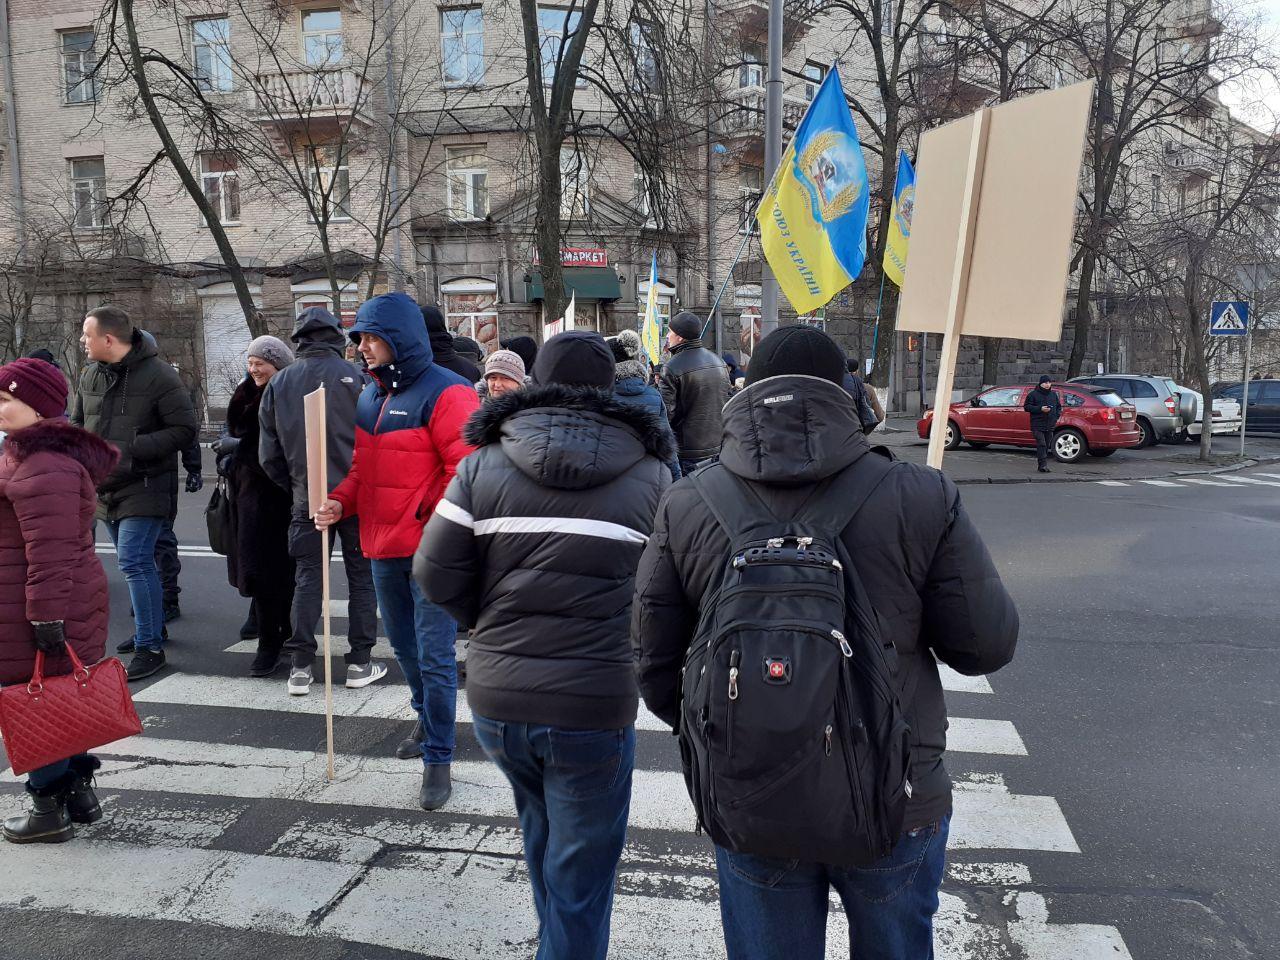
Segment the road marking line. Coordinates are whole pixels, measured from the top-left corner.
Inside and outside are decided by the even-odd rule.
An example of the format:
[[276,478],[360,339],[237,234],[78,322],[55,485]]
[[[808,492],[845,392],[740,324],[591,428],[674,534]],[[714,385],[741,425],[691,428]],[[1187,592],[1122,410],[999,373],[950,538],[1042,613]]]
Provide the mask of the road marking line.
[[1271,473],[1267,473],[1259,473],[1258,476],[1267,477],[1271,479],[1280,480],[1280,474]]
[[[331,599],[329,604],[331,617],[344,619],[348,617],[348,601],[345,599]],[[378,620],[383,619],[379,609],[377,615]]]
[[1120,487],[1128,486],[1127,482],[1115,480],[1102,480],[1094,482],[1101,485]]
[[[289,800],[304,803],[418,811],[421,765],[386,757],[338,756],[338,779],[329,783],[324,776],[325,753],[137,736],[94,750],[104,761],[96,779],[102,790],[129,789],[206,796]],[[988,775],[981,781],[957,780],[952,797],[955,811],[950,844],[955,849],[1010,849],[1076,853],[1080,851],[1055,797],[1011,793],[1000,777]],[[629,821],[630,828],[693,832],[696,823],[681,772],[636,769]],[[486,761],[455,761],[451,767],[454,789],[447,814],[514,819],[515,813],[509,784],[497,767]],[[0,775],[1,782],[18,783],[10,770]]]
[[1202,478],[1192,477],[1186,477],[1181,480],[1187,483],[1197,484],[1205,486],[1230,487],[1230,483],[1225,483],[1219,480],[1210,480]]
[[1238,484],[1257,485],[1263,485],[1271,487],[1280,487],[1280,482],[1261,480],[1252,477],[1236,476],[1232,475],[1228,476],[1223,475],[1220,479]]
[[[395,655],[387,638],[379,637],[371,651],[372,658],[394,659]],[[225,648],[225,652],[235,654],[257,654],[258,640],[243,640]],[[333,634],[331,638],[331,650],[334,655],[345,654],[348,649],[346,634]],[[317,630],[317,647],[324,645],[322,636]],[[463,646],[459,643],[458,648],[459,660],[464,652]],[[284,656],[287,660],[288,655],[287,650]]]
[[1013,723],[1009,721],[954,717],[949,720],[947,735],[947,752],[958,752],[1026,756],[1027,750]]
[[[84,840],[58,847],[19,846],[5,852],[7,869],[0,875],[0,905],[93,916],[192,922],[264,933],[333,938],[400,951],[469,960],[525,960],[532,953],[538,925],[522,862],[453,852],[405,854],[397,866],[332,863],[213,850],[148,847],[130,843]],[[619,875],[612,919],[610,956],[623,960],[711,960],[725,956],[714,879],[623,871]],[[1008,922],[1010,932],[1030,957],[1046,960],[1102,956],[1131,960],[1115,928],[1080,924],[1048,924],[1043,896],[1018,893],[1017,916]],[[944,890],[934,922],[940,960],[982,956],[986,960],[1009,960],[999,928],[973,920],[964,899]],[[848,957],[848,927],[842,910],[830,912],[826,957]],[[636,892],[652,885],[667,895],[654,896]],[[676,937],[657,937],[654,931],[679,931]]]
[[1174,482],[1162,480],[1142,480],[1138,482],[1148,485],[1169,488],[1181,488],[1182,484]]
[[978,694],[993,694],[993,689],[985,676],[971,677],[960,674],[945,664],[938,662],[937,666],[944,690],[955,692]]

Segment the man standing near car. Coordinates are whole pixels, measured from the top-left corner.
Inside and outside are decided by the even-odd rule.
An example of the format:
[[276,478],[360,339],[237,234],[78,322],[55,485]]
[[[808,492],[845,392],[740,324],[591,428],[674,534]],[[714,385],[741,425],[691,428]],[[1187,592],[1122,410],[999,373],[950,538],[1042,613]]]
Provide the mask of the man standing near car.
[[1030,426],[1035,440],[1039,473],[1049,473],[1048,458],[1053,442],[1053,432],[1061,413],[1061,402],[1058,396],[1053,390],[1053,378],[1047,375],[1042,375],[1037,387],[1029,391],[1023,407],[1030,415]]

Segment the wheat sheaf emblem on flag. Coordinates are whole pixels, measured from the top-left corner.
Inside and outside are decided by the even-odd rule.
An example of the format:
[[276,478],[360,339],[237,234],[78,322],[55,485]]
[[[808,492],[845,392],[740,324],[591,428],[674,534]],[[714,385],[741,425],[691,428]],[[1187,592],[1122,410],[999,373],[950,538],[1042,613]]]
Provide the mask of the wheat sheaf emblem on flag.
[[852,210],[858,198],[861,186],[846,156],[848,152],[845,135],[836,131],[824,131],[814,136],[798,157],[798,172],[812,196],[817,218],[826,224],[836,220]]

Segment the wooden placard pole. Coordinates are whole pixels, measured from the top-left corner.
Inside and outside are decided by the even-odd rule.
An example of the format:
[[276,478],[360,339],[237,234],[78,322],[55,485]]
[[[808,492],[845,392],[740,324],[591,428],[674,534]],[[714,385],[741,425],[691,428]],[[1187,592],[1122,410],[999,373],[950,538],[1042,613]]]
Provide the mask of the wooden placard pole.
[[[325,388],[321,386],[304,397],[305,426],[308,462],[308,492],[310,516],[313,520],[328,497],[327,466],[327,412]],[[325,695],[327,762],[327,777],[331,782],[335,777],[332,686],[331,637],[330,530],[326,528],[321,531],[323,648]]]
[[964,319],[982,179],[985,162],[990,113],[989,109],[983,107],[974,115],[960,219],[961,227],[955,252],[955,263],[949,295],[935,391],[934,413],[930,435],[927,464],[941,470],[956,365]]

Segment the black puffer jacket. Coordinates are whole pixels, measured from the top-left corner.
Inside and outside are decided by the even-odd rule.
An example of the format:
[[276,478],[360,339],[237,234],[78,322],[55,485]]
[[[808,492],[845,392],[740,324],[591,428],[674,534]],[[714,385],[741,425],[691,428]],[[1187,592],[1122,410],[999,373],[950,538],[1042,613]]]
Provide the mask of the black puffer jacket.
[[265,388],[259,407],[260,428],[259,458],[262,471],[281,488],[291,489],[295,516],[306,516],[308,502],[307,453],[303,397],[323,385],[326,389],[327,427],[327,488],[329,492],[343,480],[351,467],[355,440],[355,410],[366,380],[358,368],[342,356],[348,340],[337,319],[322,307],[305,309],[296,321],[292,339],[297,344],[296,361],[274,375]]
[[[1057,393],[1052,390],[1044,390],[1038,386],[1029,391],[1024,402],[1024,408],[1030,415],[1030,426],[1032,430],[1043,431],[1050,431],[1054,429],[1061,415],[1061,402]],[[1041,409],[1047,405],[1051,410],[1046,413]]]
[[447,327],[444,316],[438,308],[429,305],[421,308],[432,350],[432,362],[461,376],[472,384],[482,380],[483,371],[477,364],[457,352],[454,345],[454,337]]
[[[1012,657],[1018,633],[1018,616],[982,541],[962,507],[955,486],[935,469],[905,464],[895,469],[869,498],[842,537],[886,634],[900,653],[897,686],[913,737],[912,795],[905,830],[930,823],[951,810],[950,781],[942,761],[947,723],[943,692],[934,656],[966,675],[987,674],[1005,665]],[[788,376],[760,380],[737,395],[727,406],[721,464],[750,482],[779,518],[797,510],[816,483],[873,456],[849,396],[833,383],[812,377]],[[717,587],[730,542],[688,479],[675,483],[662,503],[637,575],[632,631],[641,693],[652,712],[675,725],[681,665],[697,624],[700,601]]]
[[479,448],[464,460],[427,526],[414,561],[414,575],[428,597],[471,629],[466,694],[474,712],[493,719],[581,729],[615,729],[634,723],[639,702],[627,634],[635,571],[662,492],[670,482],[666,463],[672,444],[652,414],[595,389],[550,385],[528,387],[490,400],[469,422],[463,437]]
[[699,460],[714,456],[720,449],[722,429],[722,409],[732,392],[728,370],[723,360],[710,350],[703,347],[701,340],[690,340],[676,346],[662,373],[660,388],[677,441],[680,460]]
[[191,397],[175,369],[161,358],[153,336],[135,328],[131,351],[118,363],[89,362],[82,374],[71,421],[119,448],[121,457],[116,469],[98,487],[98,520],[113,521],[133,517],[169,517],[174,515],[177,492],[178,455],[197,437],[198,423]]

